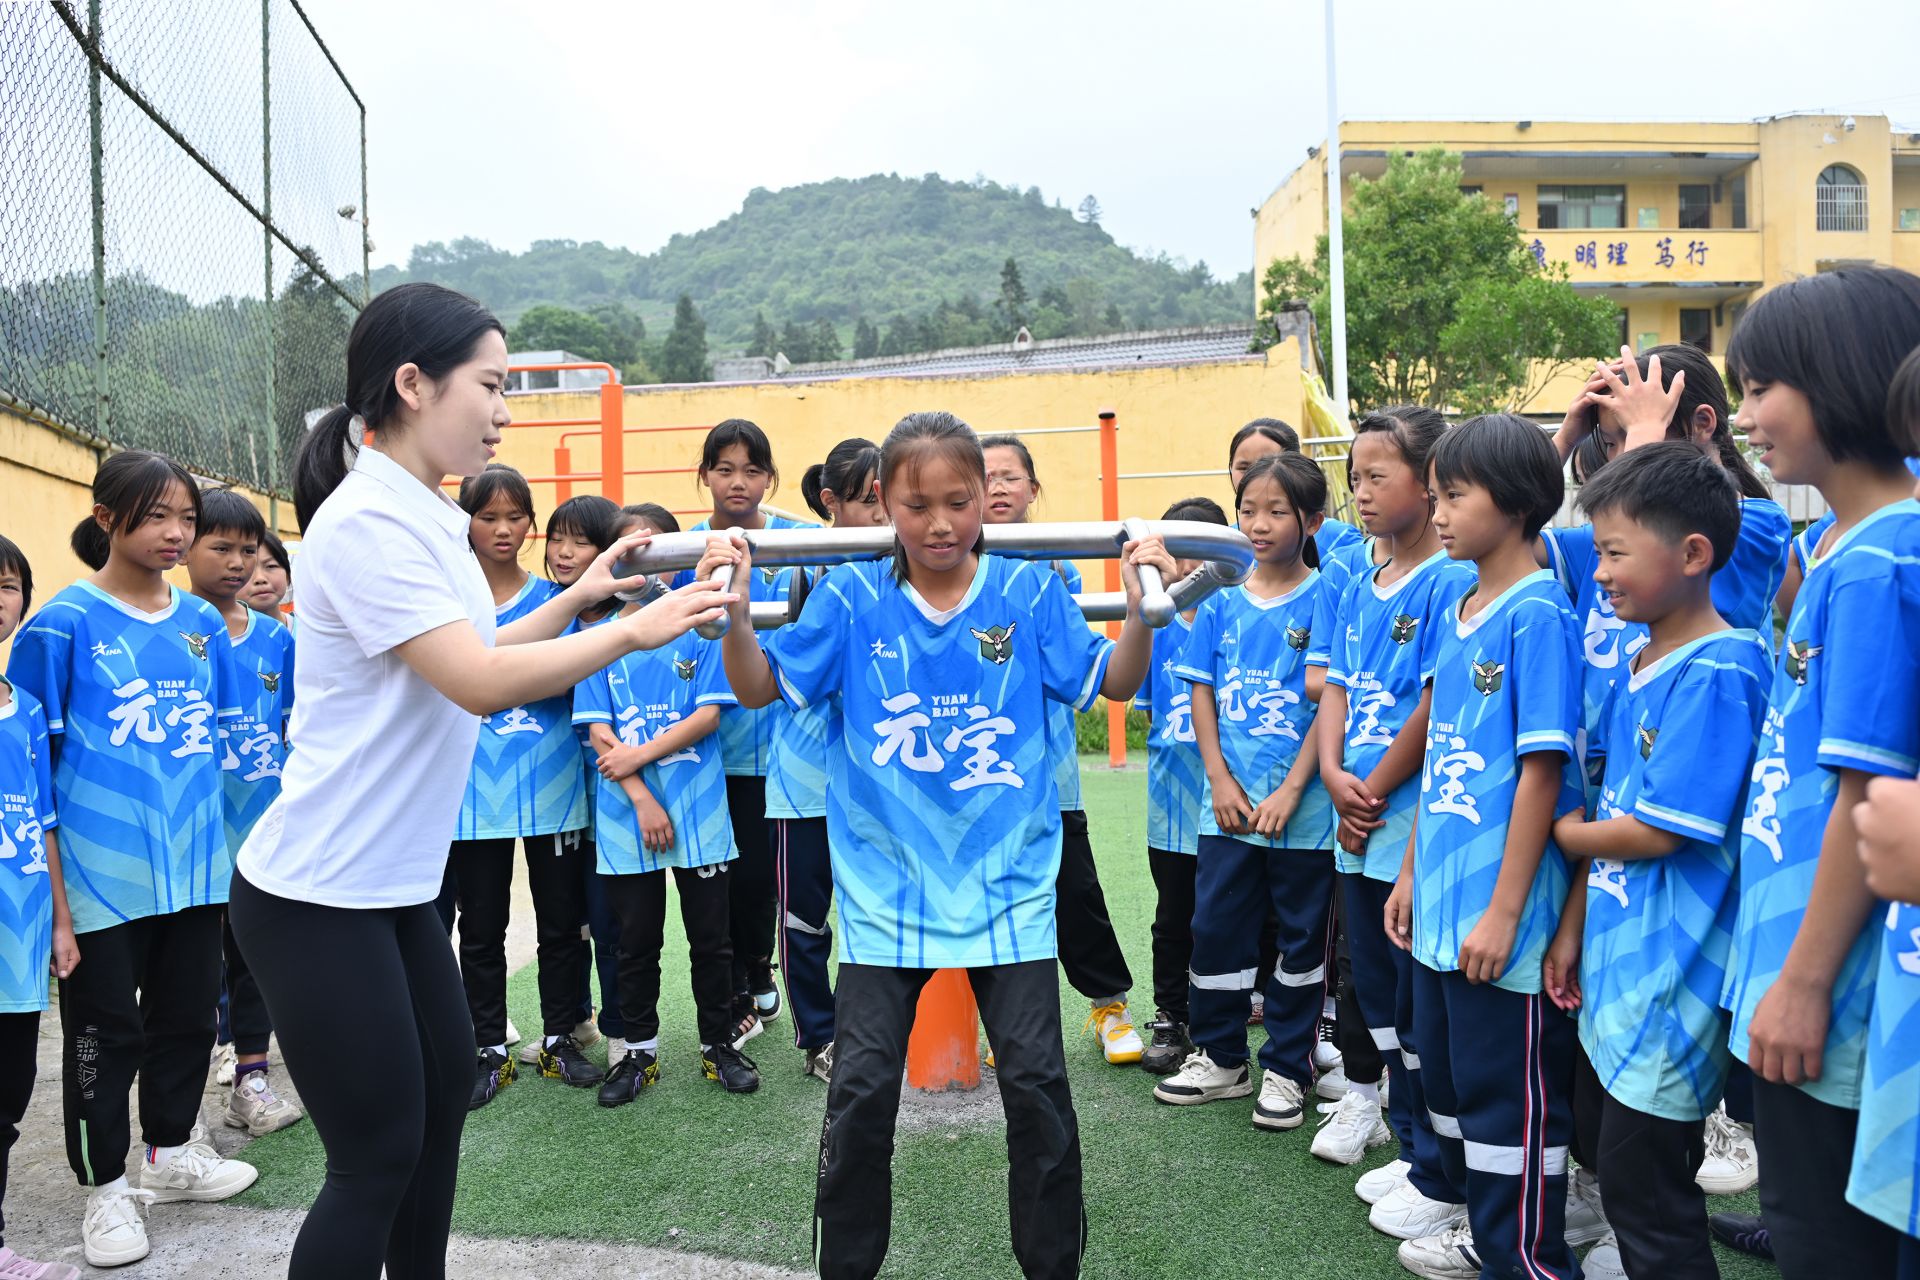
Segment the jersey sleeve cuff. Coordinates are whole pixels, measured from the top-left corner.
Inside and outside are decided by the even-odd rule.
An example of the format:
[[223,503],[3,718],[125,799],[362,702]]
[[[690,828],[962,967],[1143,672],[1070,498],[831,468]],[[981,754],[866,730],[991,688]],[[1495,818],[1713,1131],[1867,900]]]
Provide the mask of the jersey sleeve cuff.
[[1214,678],[1211,672],[1199,668],[1177,663],[1172,670],[1172,674],[1177,677],[1190,683],[1204,685],[1212,687],[1214,683]]
[[1520,734],[1515,741],[1515,755],[1520,756],[1549,751],[1557,751],[1571,759],[1575,756],[1573,739],[1571,734],[1558,730],[1546,730]]
[[1726,825],[1700,816],[1654,804],[1642,799],[1635,803],[1633,816],[1648,825],[1678,836],[1718,843],[1726,838]]
[[1104,640],[1100,647],[1097,657],[1089,671],[1079,695],[1071,705],[1079,712],[1091,710],[1097,698],[1109,667],[1115,644],[1113,640]]
[[1853,769],[1876,775],[1911,777],[1920,772],[1920,760],[1876,745],[1836,739],[1821,739],[1816,757],[1818,764],[1835,769]]
[[695,707],[710,706],[739,706],[737,697],[729,691],[719,691],[698,696],[695,700]]
[[577,725],[599,723],[609,724],[613,723],[611,712],[591,709],[574,710],[571,717],[571,722]]
[[810,705],[800,691],[786,678],[782,665],[770,653],[766,653],[763,646],[763,652],[773,673],[777,689],[784,701],[794,710],[804,710]]

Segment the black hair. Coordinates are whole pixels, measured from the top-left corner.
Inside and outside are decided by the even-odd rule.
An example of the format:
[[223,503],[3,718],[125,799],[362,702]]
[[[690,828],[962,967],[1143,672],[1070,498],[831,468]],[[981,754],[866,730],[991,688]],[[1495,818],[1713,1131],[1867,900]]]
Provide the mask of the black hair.
[[[881,447],[879,479],[883,493],[890,488],[893,476],[903,468],[915,474],[929,454],[944,458],[962,474],[973,478],[976,495],[985,495],[984,459],[980,441],[969,425],[948,411],[923,411],[906,415],[891,429]],[[893,563],[896,580],[905,581],[908,575],[908,561],[897,533],[894,540]],[[984,520],[981,533],[971,551],[977,554],[984,539]]]
[[1248,487],[1260,480],[1270,480],[1279,486],[1293,510],[1302,542],[1302,558],[1309,568],[1318,568],[1320,563],[1317,545],[1305,529],[1305,514],[1323,514],[1328,492],[1328,484],[1325,474],[1318,465],[1298,452],[1285,452],[1266,456],[1252,464],[1236,487],[1235,500],[1237,510]]
[[1905,436],[1890,430],[1887,415],[1889,386],[1902,361],[1920,344],[1920,277],[1896,268],[1846,268],[1790,281],[1765,292],[1748,310],[1733,337],[1726,357],[1728,372],[1743,384],[1778,382],[1796,389],[1807,398],[1821,443],[1834,462],[1857,460],[1885,469],[1899,464],[1906,453]]
[[530,485],[521,472],[508,464],[491,462],[480,474],[462,479],[457,497],[458,505],[470,516],[476,515],[498,496],[504,496],[532,522],[536,517]]
[[778,489],[779,474],[774,462],[770,441],[763,430],[754,422],[741,418],[729,418],[715,425],[704,438],[698,471],[701,475],[717,465],[721,454],[726,448],[737,444],[745,449],[749,464],[760,468],[769,474],[771,481],[769,493]]
[[1232,438],[1229,449],[1229,467],[1236,452],[1247,439],[1257,434],[1279,445],[1285,452],[1299,452],[1301,448],[1299,434],[1291,425],[1277,418],[1263,417],[1251,420],[1238,430]]
[[193,505],[198,526],[202,500],[199,486],[183,465],[162,454],[142,450],[128,450],[111,455],[100,466],[91,485],[94,505],[106,507],[111,521],[105,529],[91,514],[80,521],[71,534],[70,545],[76,556],[91,569],[103,569],[109,559],[111,535],[129,533],[135,530],[174,484],[182,485]]
[[360,445],[354,422],[356,416],[377,434],[390,427],[402,402],[393,382],[401,366],[413,363],[427,378],[439,380],[470,359],[487,331],[505,335],[504,325],[482,304],[463,294],[436,284],[420,282],[399,285],[377,294],[360,313],[348,337],[345,402],[329,410],[300,443],[293,466],[294,503],[299,522],[304,529],[351,468],[350,456]]
[[1712,571],[1717,572],[1731,559],[1741,524],[1740,494],[1730,473],[1688,441],[1669,441],[1638,448],[1612,461],[1581,490],[1577,502],[1591,517],[1613,511],[1641,525],[1672,546],[1697,533],[1707,537],[1712,550]]
[[880,460],[880,448],[870,440],[857,437],[841,441],[830,450],[824,462],[811,465],[803,475],[801,483],[802,495],[809,508],[823,519],[832,520],[832,513],[825,503],[823,493],[829,491],[843,503],[864,494],[877,476]]
[[986,450],[997,448],[1006,448],[1015,452],[1026,470],[1029,479],[1038,490],[1040,483],[1030,450],[1016,434],[997,434],[981,438],[980,445],[983,456]]
[[22,597],[22,610],[20,622],[30,615],[33,586],[32,572],[29,561],[19,546],[3,535],[0,535],[0,573],[12,572],[18,575],[21,581]]
[[1526,538],[1533,539],[1558,511],[1566,489],[1560,458],[1537,423],[1513,414],[1500,413],[1478,416],[1445,433],[1430,453],[1433,488],[1460,480],[1486,489],[1498,510],[1521,521]]
[[548,540],[563,535],[590,543],[603,551],[618,540],[618,530],[622,513],[619,506],[602,495],[579,495],[559,504],[551,514],[544,533]]
[[[1407,465],[1424,483],[1427,472],[1427,462],[1434,444],[1447,429],[1446,417],[1434,409],[1415,405],[1396,405],[1370,412],[1361,418],[1355,428],[1355,438],[1362,434],[1383,433],[1389,437]],[[1349,454],[1349,482],[1351,482],[1351,448]]]
[[[1730,473],[1743,498],[1769,498],[1772,493],[1741,451],[1730,427],[1731,408],[1725,382],[1706,354],[1689,343],[1655,345],[1635,357],[1641,378],[1649,377],[1652,357],[1661,358],[1662,389],[1670,387],[1676,373],[1686,373],[1682,394],[1667,428],[1667,439],[1692,439],[1694,415],[1703,407],[1712,411],[1716,420],[1711,446],[1721,465]],[[1599,468],[1591,467],[1583,473],[1589,477]]]
[[1573,480],[1576,485],[1583,485],[1608,462],[1606,440],[1596,431],[1589,431],[1575,446],[1568,458]]
[[[657,503],[643,502],[630,504],[621,508],[622,517],[645,520],[657,531],[663,533],[676,533],[682,530],[677,518],[665,507]],[[623,519],[622,526],[627,522]]]
[[236,534],[244,541],[249,539],[257,544],[263,541],[267,532],[265,521],[257,506],[230,487],[221,486],[207,489],[201,493],[200,515],[196,536],[204,539],[219,530]]
[[263,557],[270,557],[291,577],[292,563],[287,554],[284,542],[270,529],[263,534],[261,542],[261,553]]
[[1920,454],[1920,345],[1903,360],[1890,384],[1886,412],[1888,425],[1901,452],[1909,458]]
[[1177,501],[1171,505],[1162,516],[1162,520],[1183,520],[1207,522],[1226,526],[1232,524],[1217,502],[1205,497],[1190,497]]

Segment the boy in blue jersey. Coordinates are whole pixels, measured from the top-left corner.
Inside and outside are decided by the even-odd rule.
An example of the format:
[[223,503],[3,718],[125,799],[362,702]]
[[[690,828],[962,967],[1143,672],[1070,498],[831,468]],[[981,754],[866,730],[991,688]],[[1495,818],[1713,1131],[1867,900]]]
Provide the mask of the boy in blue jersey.
[[1848,1204],[1844,1196],[1866,1089],[1863,1080],[1884,910],[1863,883],[1851,814],[1873,776],[1912,777],[1920,764],[1920,511],[1903,458],[1912,451],[1906,428],[1889,429],[1888,389],[1900,360],[1920,343],[1920,277],[1893,270],[1842,270],[1790,283],[1766,295],[1747,315],[1729,353],[1729,366],[1746,388],[1741,414],[1776,481],[1815,484],[1837,515],[1827,548],[1809,567],[1785,629],[1742,821],[1740,892],[1725,999],[1733,1015],[1730,1050],[1753,1069],[1762,1210],[1781,1271],[1789,1277],[1888,1274],[1899,1243],[1894,1228]]
[[[266,533],[265,521],[251,501],[224,487],[203,492],[201,522],[185,561],[193,594],[213,607],[226,625],[239,682],[240,715],[222,725],[226,848],[234,856],[279,791],[293,696],[293,643],[290,631],[270,616],[247,607],[240,598],[256,574],[259,549]],[[303,1116],[298,1107],[275,1092],[269,1079],[269,1045],[272,1027],[263,999],[229,926],[224,928],[225,999],[218,1043],[235,1054],[225,1122],[257,1136],[290,1126]]]
[[1432,670],[1428,737],[1416,825],[1385,915],[1390,940],[1413,953],[1414,1020],[1427,1105],[1448,1179],[1467,1191],[1467,1217],[1447,1232],[1401,1244],[1401,1262],[1420,1275],[1490,1274],[1569,1278],[1579,1273],[1564,1235],[1574,1027],[1542,995],[1541,960],[1557,925],[1568,881],[1564,859],[1549,837],[1553,819],[1581,804],[1575,745],[1579,724],[1579,646],[1574,617],[1556,581],[1533,563],[1533,542],[1564,496],[1560,463],[1537,425],[1510,414],[1473,419],[1441,437],[1430,457],[1435,526],[1448,556],[1476,564],[1480,582],[1442,622],[1442,637]]
[[[48,1006],[48,964],[57,978],[66,979],[80,959],[62,883],[51,767],[51,746],[44,708],[32,695],[0,680],[0,883],[0,1003],[0,1201],[4,1201],[9,1155],[34,1086],[40,1017]],[[8,641],[31,606],[32,574],[25,556],[12,541],[0,535],[0,645]],[[77,1280],[79,1272],[67,1264],[35,1262],[4,1246],[4,1217],[0,1215],[0,1276],[11,1272],[44,1280]]]
[[1717,1277],[1697,1174],[1704,1156],[1705,1121],[1718,1104],[1727,1073],[1726,1022],[1719,1004],[1736,896],[1737,826],[1772,668],[1767,645],[1754,630],[1730,628],[1715,607],[1711,582],[1733,552],[1741,521],[1739,496],[1723,470],[1688,443],[1651,444],[1610,463],[1581,491],[1599,555],[1595,579],[1620,619],[1649,628],[1650,639],[1613,686],[1592,753],[1604,760],[1603,781],[1592,816],[1570,812],[1555,823],[1555,838],[1578,872],[1544,974],[1548,994],[1561,1009],[1578,1011],[1581,1043],[1604,1095],[1595,1143],[1600,1184],[1626,1275]]
[[720,724],[726,710],[736,705],[715,646],[690,633],[667,647],[630,654],[575,688],[574,723],[586,726],[597,755],[595,842],[601,879],[620,919],[620,999],[628,1051],[599,1091],[603,1106],[624,1105],[658,1079],[660,957],[666,900],[666,872],[672,869],[687,938],[703,1074],[731,1093],[753,1092],[761,1083],[755,1064],[738,1051],[733,1032],[728,880],[737,852],[727,806]]

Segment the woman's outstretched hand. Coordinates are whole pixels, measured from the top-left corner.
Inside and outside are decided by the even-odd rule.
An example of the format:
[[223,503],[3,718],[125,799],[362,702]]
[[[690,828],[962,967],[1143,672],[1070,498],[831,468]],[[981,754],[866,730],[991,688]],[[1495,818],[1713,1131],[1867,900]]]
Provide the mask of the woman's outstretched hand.
[[629,630],[629,638],[635,649],[655,649],[670,643],[699,625],[720,619],[729,607],[741,598],[738,594],[722,592],[713,581],[702,579],[673,590],[621,621]]

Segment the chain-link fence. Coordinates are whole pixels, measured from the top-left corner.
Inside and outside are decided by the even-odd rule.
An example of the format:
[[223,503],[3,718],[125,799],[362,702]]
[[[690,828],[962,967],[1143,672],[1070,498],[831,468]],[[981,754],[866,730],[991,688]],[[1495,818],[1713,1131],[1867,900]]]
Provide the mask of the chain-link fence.
[[116,445],[164,451],[205,474],[284,492],[285,462],[309,412],[341,400],[346,336],[367,291],[365,108],[296,0],[63,0],[0,5],[0,404]]

